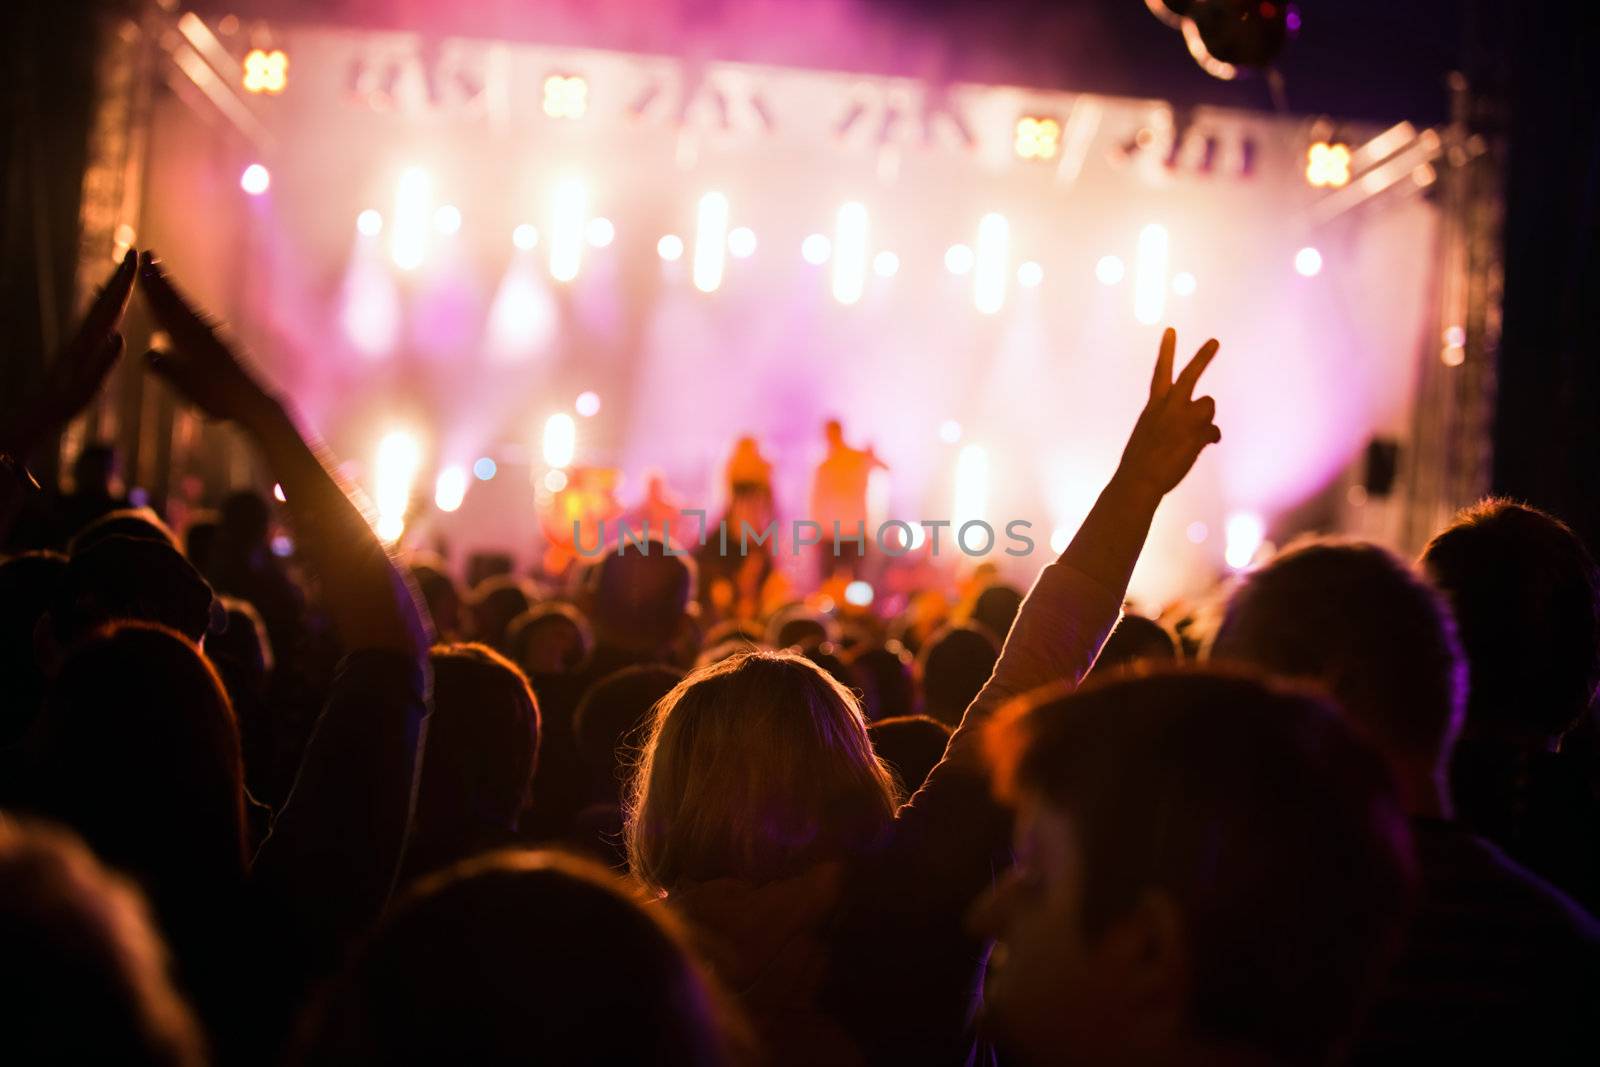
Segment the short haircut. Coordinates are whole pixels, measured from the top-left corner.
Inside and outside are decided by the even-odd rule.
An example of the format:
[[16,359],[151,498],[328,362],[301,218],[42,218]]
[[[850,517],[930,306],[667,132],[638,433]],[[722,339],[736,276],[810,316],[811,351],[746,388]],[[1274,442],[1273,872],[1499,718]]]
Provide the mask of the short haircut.
[[1020,609],[1024,596],[1021,590],[1003,582],[995,582],[984,588],[977,597],[971,615],[972,620],[988,629],[998,641],[1003,643]]
[[68,554],[74,557],[108,539],[119,537],[159,542],[176,550],[180,548],[177,536],[154,511],[146,507],[116,509],[104,514],[86,524],[68,542]]
[[213,589],[169,542],[115,535],[75,550],[51,612],[56,638],[66,645],[101,625],[120,620],[143,620],[175,630],[197,643],[205,634],[212,623]]
[[472,826],[513,830],[527,804],[540,746],[539,707],[525,675],[515,664],[483,644],[458,643],[435,646],[430,655],[433,673],[433,708],[426,739],[417,803],[419,823],[438,833],[448,827]]
[[1118,622],[1103,646],[1094,664],[1096,673],[1105,673],[1141,662],[1160,664],[1176,662],[1179,658],[1179,647],[1176,637],[1160,623],[1147,617],[1127,612]]
[[894,772],[899,786],[898,795],[902,801],[920,789],[931,771],[943,758],[953,731],[950,726],[924,715],[904,715],[884,718],[870,724],[868,730],[875,752]]
[[1072,692],[1053,687],[1012,708],[991,727],[987,738],[1003,794],[1032,796],[1069,816],[1081,848],[1083,933],[1099,937],[1149,891],[1167,894],[1181,913],[1191,968],[1190,1027],[1203,1038],[1248,1044],[1289,1062],[1318,1062],[1352,1035],[1367,1002],[1399,945],[1415,881],[1407,824],[1382,761],[1323,698],[1260,679],[1210,669],[1114,676]]
[[628,753],[642,748],[655,706],[684,678],[683,672],[664,665],[646,664],[621,669],[592,684],[581,697],[573,716],[573,731],[579,757],[597,785],[603,781],[614,790],[624,785],[622,772],[628,763]]
[[1559,519],[1535,508],[1503,499],[1487,499],[1459,513],[1450,526],[1431,540],[1421,556],[1422,566],[1451,603],[1469,665],[1471,684],[1466,713],[1469,729],[1530,734],[1551,741],[1571,729],[1592,701],[1600,681],[1600,584],[1595,563],[1579,537]]
[[1243,580],[1230,599],[1211,647],[1211,659],[1250,664],[1281,677],[1311,680],[1326,687],[1348,713],[1366,729],[1388,756],[1438,766],[1447,761],[1460,727],[1466,697],[1466,671],[1453,620],[1442,596],[1403,561],[1383,548],[1364,542],[1312,539],[1297,543]]
[[[508,627],[505,640],[507,653],[530,677],[540,673],[539,666],[551,657],[552,651],[559,654],[554,672],[569,673],[579,670],[593,649],[593,633],[587,619],[574,605],[559,601],[549,601],[535,606],[515,618]],[[566,647],[552,643],[552,636],[564,631],[570,640]]]
[[608,552],[589,574],[591,598],[588,615],[602,641],[629,647],[659,649],[677,638],[698,579],[691,559],[668,553],[664,542],[652,538],[643,547],[630,543]]
[[978,626],[962,625],[943,628],[931,636],[918,653],[917,664],[922,691],[923,709],[926,714],[953,727],[959,724],[967,708],[991,676],[1001,650],[989,629]]

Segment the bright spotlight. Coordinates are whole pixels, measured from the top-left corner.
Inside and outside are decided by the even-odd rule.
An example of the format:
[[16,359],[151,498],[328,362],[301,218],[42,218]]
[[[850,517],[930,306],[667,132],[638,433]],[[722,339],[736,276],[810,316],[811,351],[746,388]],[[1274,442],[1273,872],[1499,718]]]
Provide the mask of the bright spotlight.
[[972,270],[975,259],[973,251],[969,246],[962,244],[953,244],[947,250],[944,259],[947,270],[956,275],[964,275]]
[[583,77],[552,74],[544,80],[543,110],[547,116],[559,119],[580,119],[587,111],[587,82]]
[[1159,321],[1163,315],[1167,282],[1168,250],[1168,232],[1162,225],[1152,223],[1143,228],[1139,236],[1136,272],[1134,309],[1136,318],[1141,324],[1152,325]]
[[1025,261],[1019,267],[1017,273],[1017,280],[1020,285],[1026,288],[1033,288],[1038,286],[1043,282],[1044,274],[1042,266],[1035,261]]
[[1350,168],[1352,153],[1348,145],[1341,143],[1316,142],[1308,147],[1305,176],[1308,183],[1315,188],[1339,188],[1349,183],[1351,176]]
[[491,457],[483,456],[474,461],[472,470],[475,477],[481,481],[487,481],[493,479],[497,472],[497,465]]
[[728,249],[730,254],[736,258],[747,258],[754,254],[757,246],[757,240],[753,231],[748,227],[736,227],[728,233]]
[[383,225],[383,219],[381,214],[374,209],[366,209],[358,214],[356,225],[359,233],[364,236],[373,237],[380,235]]
[[1005,298],[1007,276],[1009,225],[1005,217],[997,213],[989,213],[980,220],[974,284],[974,303],[982,314],[994,314],[1002,308]]
[[1125,267],[1123,262],[1119,257],[1112,255],[1105,255],[1098,260],[1095,269],[1096,278],[1103,284],[1109,286],[1114,285],[1121,281],[1125,273]]
[[550,416],[545,423],[542,444],[543,457],[547,465],[554,468],[564,468],[571,464],[575,455],[576,439],[576,425],[571,416],[559,412]]
[[1181,272],[1173,276],[1172,283],[1172,289],[1175,294],[1181,296],[1192,295],[1195,291],[1197,283],[1194,274],[1187,272]]
[[860,579],[849,582],[844,592],[845,602],[853,606],[864,608],[872,604],[874,597],[874,591],[872,585],[868,582]]
[[598,414],[601,409],[601,399],[595,391],[583,391],[576,399],[574,406],[577,413],[583,417],[592,417]]
[[457,511],[463,502],[467,487],[467,472],[461,466],[451,465],[441,470],[436,479],[435,504],[439,510],[447,513]]
[[963,446],[957,456],[953,508],[955,526],[957,530],[966,522],[983,519],[986,511],[989,481],[989,456],[986,448],[977,444],[968,444]]
[[900,264],[898,255],[894,252],[885,250],[877,253],[873,260],[873,269],[875,274],[883,278],[893,277],[898,271]]
[[1311,277],[1316,275],[1320,272],[1323,262],[1320,252],[1315,247],[1307,246],[1298,250],[1294,258],[1294,267],[1299,274],[1306,277]]
[[425,255],[429,209],[431,198],[431,180],[427,172],[417,167],[411,167],[402,172],[397,183],[391,242],[391,256],[396,266],[403,270],[411,270],[419,267]]
[[615,236],[615,226],[609,219],[602,217],[596,217],[589,221],[586,228],[586,238],[591,247],[602,248],[609,246],[613,241]]
[[675,262],[682,257],[684,250],[684,241],[675,234],[667,234],[660,238],[657,245],[657,252],[661,259],[668,262]]
[[703,195],[699,201],[692,276],[694,284],[701,292],[713,292],[721,285],[724,271],[729,211],[729,201],[723,193],[712,191]]
[[1265,529],[1262,519],[1257,514],[1245,512],[1232,514],[1226,519],[1224,561],[1235,570],[1245,569],[1253,561],[1263,542]]
[[256,47],[246,54],[243,61],[242,87],[250,93],[279,95],[286,88],[288,59],[282,50],[267,51]]
[[270,184],[270,173],[264,165],[257,163],[252,163],[241,173],[240,186],[243,191],[252,196],[257,196],[266,192]]
[[460,210],[453,205],[445,204],[437,208],[433,216],[433,222],[435,230],[442,235],[453,235],[461,230],[462,222],[462,216]]
[[807,236],[802,243],[801,250],[802,257],[809,265],[820,265],[827,261],[831,253],[831,243],[825,235],[818,233],[814,233]]
[[960,441],[963,430],[962,425],[956,419],[946,419],[941,424],[938,431],[938,435],[941,441],[947,444],[954,444]]
[[538,240],[538,230],[531,224],[523,223],[514,228],[512,238],[515,247],[523,251],[531,250],[536,247]]
[[553,493],[558,493],[566,489],[569,483],[569,478],[566,472],[560,469],[554,469],[547,472],[544,477],[543,482],[545,489]]
[[587,207],[587,194],[584,184],[573,177],[558,183],[552,192],[551,207],[553,225],[550,237],[550,270],[553,278],[563,283],[575,278],[579,270],[584,231],[584,219]]
[[1061,126],[1058,120],[1050,117],[1032,116],[1023,116],[1016,122],[1013,146],[1016,155],[1021,159],[1036,160],[1049,160],[1055,158],[1060,151]]
[[396,429],[380,440],[376,457],[373,496],[379,519],[378,530],[381,539],[393,543],[403,531],[414,480],[421,461],[421,448],[417,439],[408,432]]
[[864,205],[856,201],[850,201],[840,206],[836,220],[836,232],[834,244],[832,290],[835,299],[846,306],[859,301],[864,289],[868,224],[868,212]]

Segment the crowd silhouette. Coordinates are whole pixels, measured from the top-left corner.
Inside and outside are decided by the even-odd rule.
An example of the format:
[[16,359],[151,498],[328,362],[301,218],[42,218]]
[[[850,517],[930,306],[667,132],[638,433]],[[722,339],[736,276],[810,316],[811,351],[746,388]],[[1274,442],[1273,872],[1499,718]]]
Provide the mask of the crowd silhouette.
[[[1174,331],[1162,336],[1147,397],[1112,476],[1066,548],[1022,591],[980,581],[957,600],[921,589],[898,619],[804,602],[765,605],[770,556],[673,555],[651,541],[576,563],[559,589],[510,574],[468,577],[446,559],[387,550],[330,456],[280,393],[182,293],[156,257],[129,252],[33,394],[0,412],[0,656],[0,1058],[11,1063],[1267,1064],[1594,1061],[1600,1047],[1600,755],[1593,718],[1600,677],[1600,581],[1582,541],[1555,516],[1506,500],[1468,508],[1411,563],[1371,542],[1300,540],[1174,620],[1124,614],[1126,588],[1160,504],[1222,433],[1199,381],[1220,347],[1209,340],[1180,366]],[[136,289],[170,343],[144,361],[187,404],[238,429],[279,487],[302,573],[289,572],[270,546],[275,510],[263,494],[237,493],[175,531],[113,491],[114,452],[83,448],[69,495],[40,489],[25,466],[91,400],[122,353],[121,318]],[[825,518],[857,521],[875,453],[847,446],[836,423],[814,495]],[[747,437],[728,464],[730,514],[762,523],[773,509],[770,463]],[[848,553],[823,581],[853,577],[862,553]]]

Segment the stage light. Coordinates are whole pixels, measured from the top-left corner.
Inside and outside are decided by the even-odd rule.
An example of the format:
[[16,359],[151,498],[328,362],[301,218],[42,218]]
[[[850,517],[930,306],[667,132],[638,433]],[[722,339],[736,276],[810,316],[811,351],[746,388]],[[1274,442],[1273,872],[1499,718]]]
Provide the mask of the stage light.
[[869,582],[857,579],[848,583],[844,592],[844,600],[852,606],[864,608],[870,606],[874,599],[874,590]]
[[550,236],[550,270],[552,277],[561,282],[568,282],[575,278],[579,270],[584,232],[584,222],[587,206],[587,192],[584,185],[578,179],[570,178],[561,181],[553,189],[551,199],[552,230]]
[[978,444],[967,444],[961,448],[956,461],[953,513],[954,528],[958,531],[965,522],[983,519],[986,513],[989,481],[989,456],[986,448]]
[[592,417],[598,414],[601,409],[601,399],[595,391],[583,391],[576,399],[574,407],[577,413],[583,417]]
[[428,217],[431,198],[431,180],[427,172],[417,167],[409,167],[401,173],[396,188],[391,244],[391,256],[396,266],[403,270],[411,270],[420,266],[426,250]]
[[856,201],[850,201],[840,206],[836,220],[836,234],[834,243],[832,291],[836,300],[845,305],[853,304],[859,300],[864,289],[868,224],[868,212],[864,205]]
[[462,223],[461,211],[453,205],[442,205],[434,212],[433,223],[436,231],[444,235],[453,235],[460,230]]
[[559,119],[580,119],[587,111],[587,82],[583,77],[554,74],[547,77],[544,82],[543,109],[547,116]]
[[820,265],[827,261],[831,253],[831,243],[825,235],[818,233],[814,233],[807,236],[802,242],[801,251],[802,257],[809,265]]
[[962,244],[954,244],[947,249],[944,259],[947,270],[954,274],[963,275],[971,271],[974,264],[974,253],[969,246]]
[[1019,266],[1017,273],[1018,284],[1026,288],[1033,288],[1038,286],[1042,283],[1044,275],[1042,266],[1034,261],[1026,261]]
[[1197,545],[1205,542],[1209,535],[1209,529],[1204,521],[1194,520],[1186,528],[1186,536],[1189,542]]
[[1194,274],[1187,272],[1180,272],[1172,278],[1172,289],[1175,294],[1181,296],[1193,295],[1197,284]]
[[244,58],[242,85],[247,92],[261,94],[279,94],[286,89],[288,58],[282,50],[267,51],[257,48],[249,51]]
[[873,269],[876,275],[883,278],[893,277],[897,272],[900,265],[899,258],[895,252],[885,250],[877,253],[873,260]]
[[294,554],[294,544],[291,538],[283,534],[278,534],[271,539],[270,546],[272,553],[279,558],[288,558]]
[[1308,148],[1305,176],[1308,183],[1317,188],[1337,188],[1345,186],[1350,180],[1351,150],[1347,144],[1318,141]]
[[682,257],[684,250],[684,241],[675,234],[666,234],[658,241],[657,248],[658,255],[666,262],[675,262]]
[[565,470],[559,469],[554,469],[547,472],[543,479],[543,485],[546,490],[552,493],[559,493],[566,489],[569,483],[569,477]]
[[692,275],[695,288],[708,293],[715,291],[722,282],[725,264],[729,202],[723,193],[712,191],[703,195],[699,201]]
[[952,419],[946,419],[940,425],[938,432],[939,439],[947,444],[954,444],[960,441],[963,430],[959,421]]
[[1059,153],[1062,128],[1056,119],[1049,117],[1023,116],[1017,120],[1014,136],[1014,151],[1019,158],[1027,160],[1053,160]]
[[1226,519],[1224,561],[1235,570],[1241,570],[1249,566],[1260,549],[1265,535],[1265,528],[1262,519],[1257,514],[1245,512],[1232,514]]
[[481,456],[474,462],[472,470],[475,477],[481,481],[487,481],[493,479],[497,472],[497,465],[493,459],[487,456]]
[[1125,267],[1123,262],[1119,257],[1112,255],[1105,255],[1098,260],[1095,269],[1096,278],[1103,284],[1109,286],[1114,285],[1121,281],[1125,273]]
[[1464,347],[1466,339],[1465,329],[1459,325],[1451,325],[1443,332],[1443,340],[1446,345],[1454,347]]
[[602,217],[597,217],[590,220],[586,227],[586,238],[591,247],[602,248],[609,246],[613,241],[615,236],[615,226],[609,219]]
[[241,173],[240,186],[243,191],[252,196],[257,196],[266,192],[270,184],[270,175],[266,167],[258,163],[252,163]]
[[356,222],[358,231],[362,236],[373,237],[380,235],[383,225],[383,219],[381,214],[373,209],[366,209],[359,213]]
[[974,303],[982,314],[994,314],[1003,307],[1006,292],[1009,226],[1005,217],[997,213],[989,213],[980,220],[974,284]]
[[564,468],[571,464],[575,455],[576,439],[576,424],[572,417],[564,413],[559,412],[550,416],[545,423],[542,442],[542,450],[546,464],[554,468]]
[[463,502],[467,487],[467,473],[461,466],[452,465],[442,469],[436,479],[435,504],[439,510],[448,513],[457,511]]
[[514,228],[512,238],[515,247],[524,251],[531,250],[536,247],[538,240],[538,230],[531,224],[523,223]]
[[397,430],[389,433],[380,441],[376,457],[373,496],[379,519],[377,528],[380,538],[389,543],[397,541],[403,531],[414,479],[421,460],[421,448],[417,439],[409,432]]
[[286,502],[286,497],[280,483],[275,483],[273,487],[273,495],[276,500],[280,502]]
[[1139,236],[1135,284],[1135,317],[1141,324],[1152,325],[1159,321],[1164,310],[1167,281],[1168,233],[1163,226],[1153,223],[1144,227]]
[[1322,256],[1316,248],[1307,245],[1296,252],[1294,259],[1294,268],[1301,276],[1310,277],[1317,275],[1322,267]]
[[757,246],[757,240],[753,230],[747,227],[737,227],[728,233],[728,249],[730,254],[737,258],[747,258],[754,254]]
[[1065,527],[1058,527],[1052,531],[1049,543],[1052,552],[1059,555],[1065,551],[1071,541],[1072,531]]

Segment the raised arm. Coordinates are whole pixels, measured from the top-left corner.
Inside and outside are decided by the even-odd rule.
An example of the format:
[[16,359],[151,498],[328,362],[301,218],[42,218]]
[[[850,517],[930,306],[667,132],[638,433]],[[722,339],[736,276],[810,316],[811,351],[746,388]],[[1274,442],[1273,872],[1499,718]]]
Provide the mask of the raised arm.
[[245,432],[282,488],[300,548],[322,584],[326,610],[344,647],[351,650],[384,649],[421,658],[428,646],[425,624],[408,587],[337,474],[327,451],[301,433],[283,399],[273,394],[174,286],[159,263],[147,252],[140,262],[140,286],[154,315],[173,342],[171,351],[147,353],[149,368],[210,417],[232,421]]

